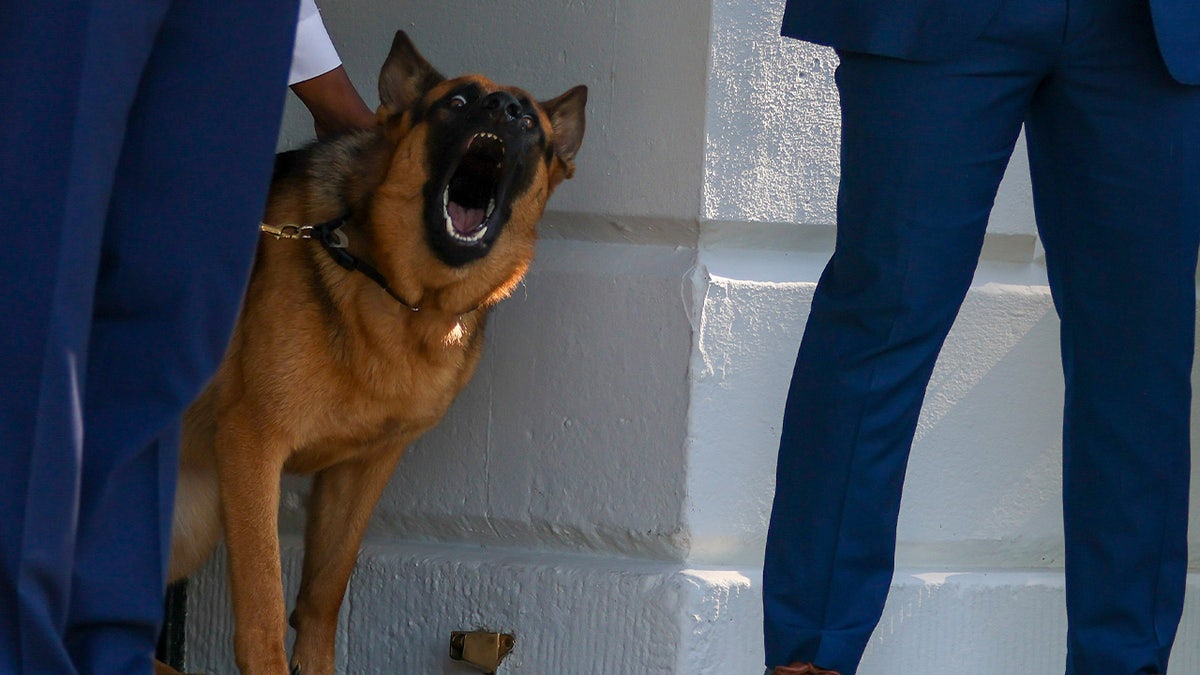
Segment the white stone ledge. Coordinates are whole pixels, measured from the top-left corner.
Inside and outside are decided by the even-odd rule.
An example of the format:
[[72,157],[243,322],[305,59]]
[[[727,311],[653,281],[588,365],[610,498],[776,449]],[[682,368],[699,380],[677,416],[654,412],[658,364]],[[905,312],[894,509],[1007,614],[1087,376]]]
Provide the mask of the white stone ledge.
[[[896,573],[883,616],[866,651],[858,675],[892,675],[915,672],[925,675],[984,675],[994,673],[1062,673],[1065,663],[1066,619],[1064,581],[1062,571],[1037,569],[948,572],[907,568]],[[1200,607],[1195,600],[1200,592],[1200,575],[1190,574],[1187,581],[1188,599],[1173,652],[1170,673],[1200,673]]]
[[[760,570],[704,569],[626,559],[467,546],[375,541],[364,547],[343,608],[339,636],[339,672],[414,675],[464,675],[473,671],[447,658],[450,631],[476,629],[514,633],[516,648],[499,673],[627,675],[756,675],[762,671]],[[885,612],[864,656],[859,675],[893,675],[915,671],[927,675],[983,675],[1006,672],[1061,673],[1065,656],[1066,623],[1061,569],[1008,569],[948,571],[931,568],[907,568],[897,571]],[[230,655],[231,628],[222,558],[194,577],[189,598],[188,669],[213,673],[235,672]],[[1200,574],[1188,577],[1188,600],[1172,661],[1172,673],[1200,673]],[[285,583],[290,603],[298,582],[299,552],[294,540],[285,548]]]
[[[671,564],[626,559],[467,546],[374,541],[363,548],[342,610],[338,641],[338,672],[409,675],[458,674],[478,672],[448,659],[449,636],[454,630],[483,630],[515,634],[516,646],[500,673],[626,675],[649,675],[751,672],[760,661],[761,598],[753,589],[759,574],[727,570],[697,570]],[[215,673],[235,672],[230,652],[232,629],[222,555],[193,578],[189,592],[187,632],[187,668],[191,671]],[[284,550],[285,586],[290,608],[299,579],[300,551],[292,540]]]
[[[814,253],[826,259],[834,246],[836,230],[832,223],[813,222],[809,223],[754,221],[726,221],[632,215],[616,213],[595,213],[551,210],[546,212],[539,226],[540,237],[551,240],[564,239],[585,243],[610,243],[676,247],[698,249],[702,258],[705,252],[743,251],[748,257],[759,255],[769,258],[778,253]],[[989,231],[985,236],[980,260],[1014,263],[1042,263],[1042,251],[1036,235],[1017,232]]]

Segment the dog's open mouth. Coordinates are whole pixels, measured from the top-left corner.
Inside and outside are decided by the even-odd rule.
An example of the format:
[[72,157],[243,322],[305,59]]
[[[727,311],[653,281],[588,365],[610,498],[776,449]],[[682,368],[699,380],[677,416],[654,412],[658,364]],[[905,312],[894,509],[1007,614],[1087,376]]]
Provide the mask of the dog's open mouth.
[[474,243],[482,239],[488,230],[496,210],[505,152],[504,142],[496,135],[484,131],[474,135],[467,144],[467,149],[447,182],[442,194],[443,210],[446,231],[451,238],[464,243]]

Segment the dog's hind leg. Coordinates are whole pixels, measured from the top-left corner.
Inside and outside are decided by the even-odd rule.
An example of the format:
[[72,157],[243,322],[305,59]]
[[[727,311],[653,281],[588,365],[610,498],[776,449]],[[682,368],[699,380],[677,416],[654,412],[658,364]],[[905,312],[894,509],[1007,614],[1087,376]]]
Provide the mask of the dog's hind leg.
[[294,671],[304,675],[332,675],[335,671],[335,640],[339,612],[365,529],[379,497],[393,472],[402,453],[402,447],[367,453],[364,458],[331,466],[316,475],[309,504],[305,538],[305,552],[301,587],[291,621],[296,633],[292,663]]
[[177,581],[195,572],[211,555],[221,535],[219,482],[214,457],[216,427],[214,416],[214,388],[208,387],[186,411],[183,419],[180,464],[175,500],[169,571],[169,581]]
[[180,468],[176,493],[169,573],[169,581],[176,581],[193,573],[210,557],[220,537],[219,485],[215,466],[189,465],[185,463]]

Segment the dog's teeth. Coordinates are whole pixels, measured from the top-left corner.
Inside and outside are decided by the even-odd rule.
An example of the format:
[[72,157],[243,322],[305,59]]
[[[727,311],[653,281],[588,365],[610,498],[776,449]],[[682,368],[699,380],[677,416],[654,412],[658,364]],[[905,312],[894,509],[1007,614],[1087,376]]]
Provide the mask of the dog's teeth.
[[490,218],[495,208],[495,200],[490,198],[488,206],[485,213],[485,218]]

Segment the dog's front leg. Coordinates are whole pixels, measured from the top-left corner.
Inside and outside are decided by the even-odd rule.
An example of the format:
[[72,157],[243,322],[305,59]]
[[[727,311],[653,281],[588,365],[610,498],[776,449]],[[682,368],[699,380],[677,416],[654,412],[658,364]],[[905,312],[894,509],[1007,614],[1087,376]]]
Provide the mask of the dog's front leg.
[[309,503],[305,537],[305,553],[301,586],[291,621],[296,633],[292,664],[301,675],[332,675],[335,671],[335,640],[339,611],[365,529],[379,497],[393,472],[402,453],[403,447],[378,450],[362,457],[327,468],[316,475]]
[[277,522],[280,493],[280,480],[286,449],[272,446],[272,440],[243,415],[232,414],[223,420],[218,432],[217,461],[222,513],[228,552],[230,586],[235,622],[234,649],[237,665],[242,675],[284,675],[288,671],[285,647],[286,631],[286,613],[282,589],[281,570]]

